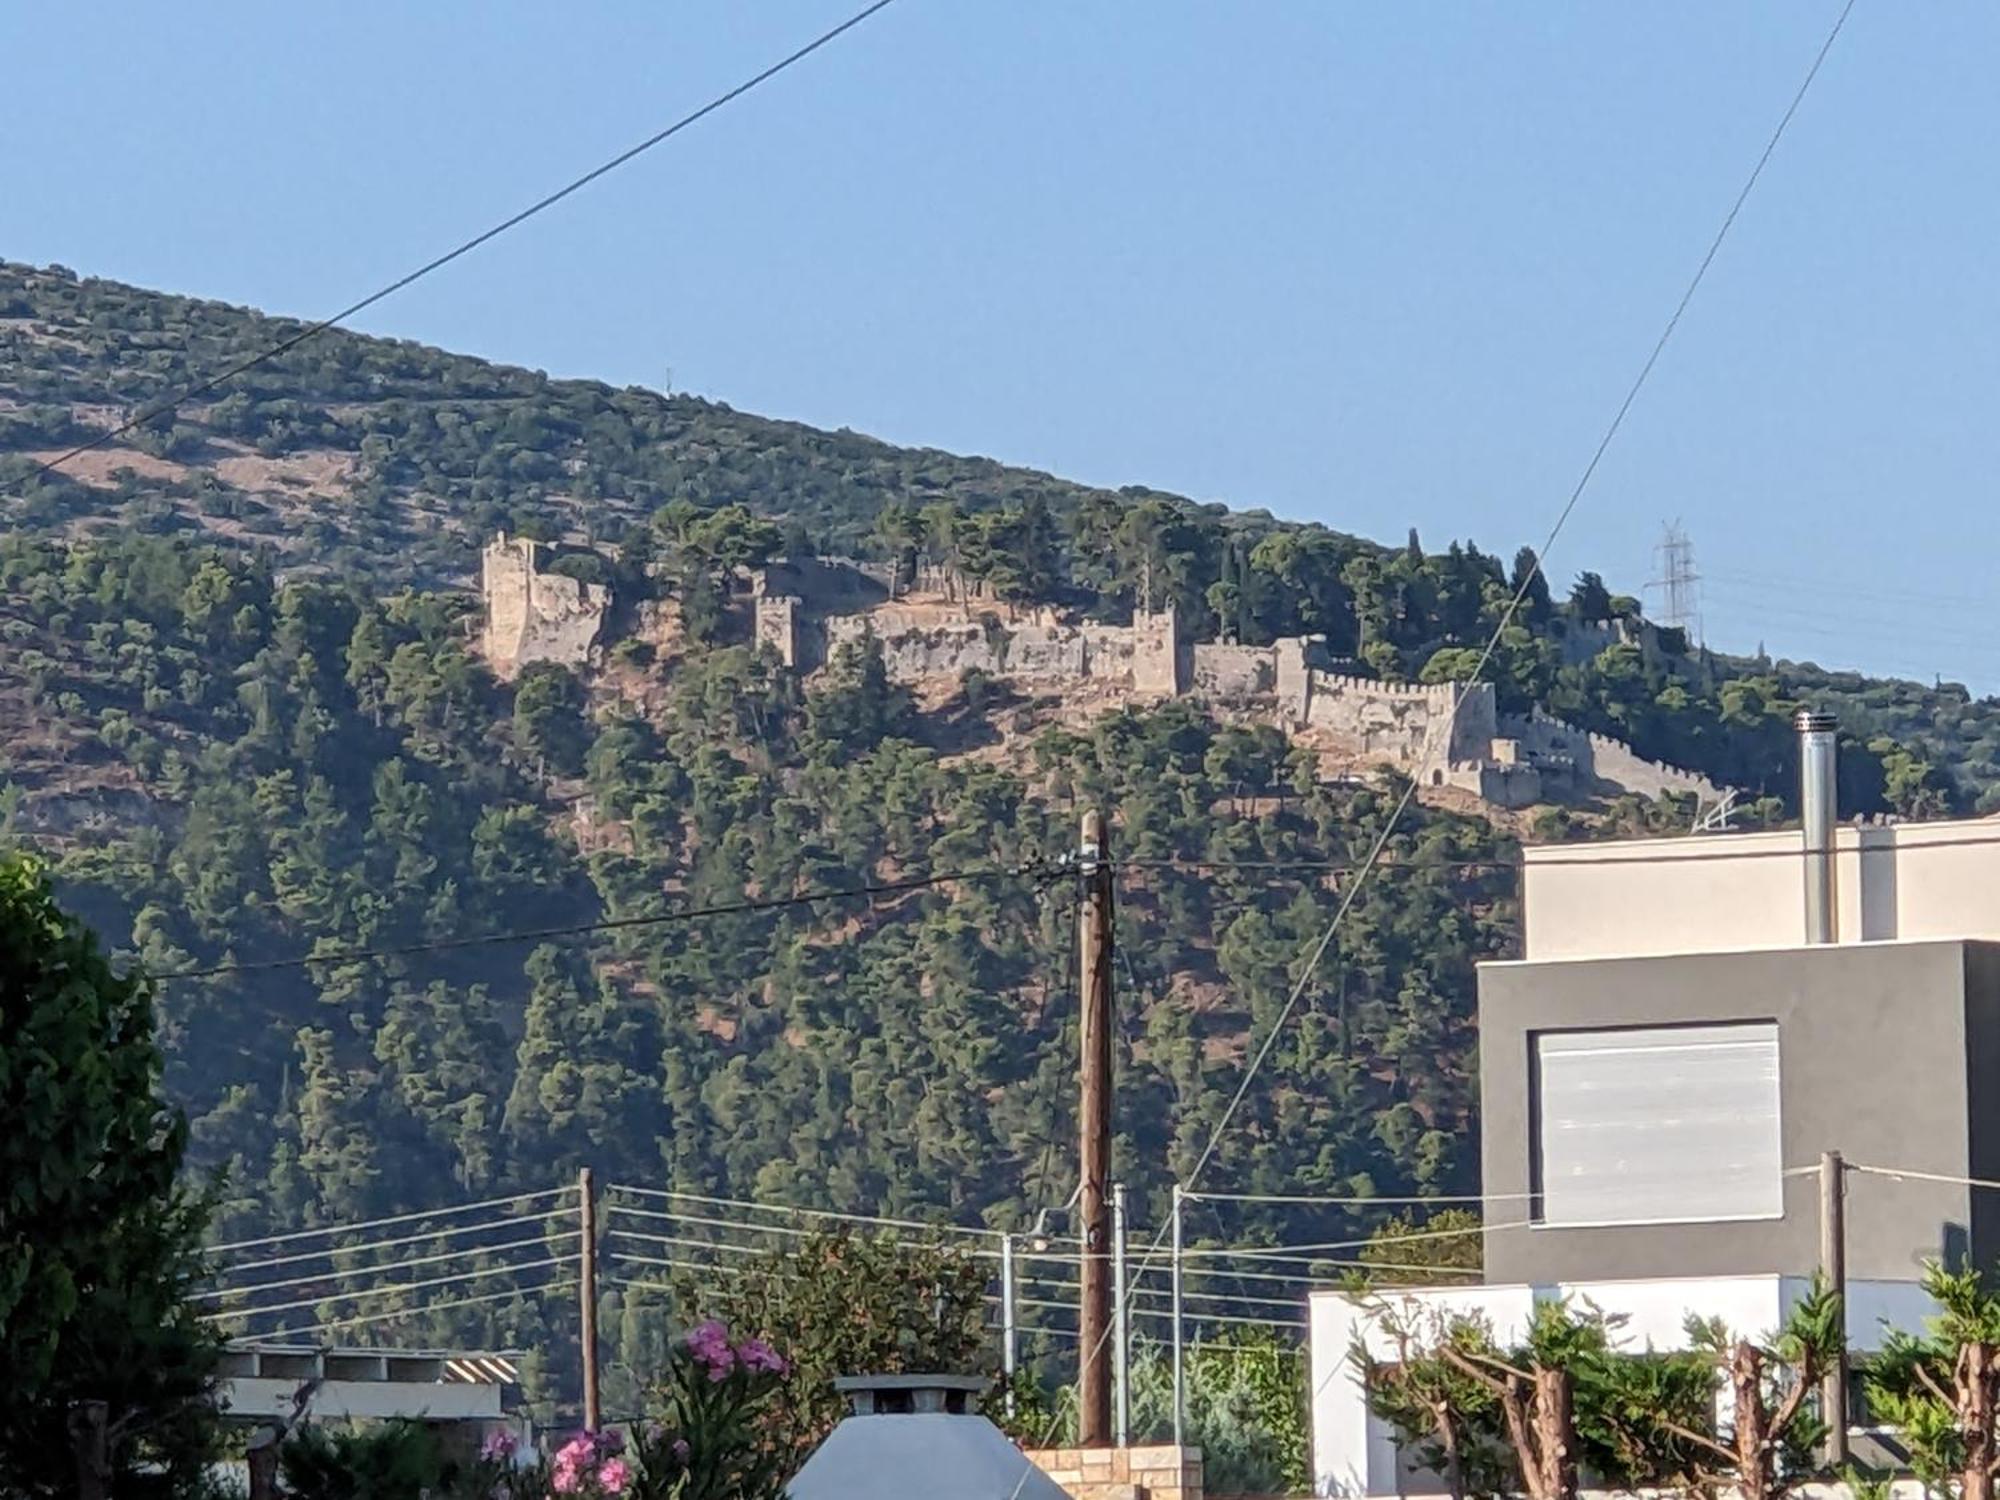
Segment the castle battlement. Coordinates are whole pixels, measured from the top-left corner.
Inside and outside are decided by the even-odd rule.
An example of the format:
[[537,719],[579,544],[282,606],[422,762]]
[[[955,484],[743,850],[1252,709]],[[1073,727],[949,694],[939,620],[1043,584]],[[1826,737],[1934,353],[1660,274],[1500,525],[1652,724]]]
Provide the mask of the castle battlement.
[[[921,567],[906,593],[890,568],[839,559],[776,560],[747,578],[753,639],[788,668],[806,673],[843,647],[874,637],[891,680],[907,684],[957,680],[969,672],[1041,685],[1090,684],[1157,700],[1188,696],[1243,717],[1319,732],[1359,760],[1419,776],[1431,787],[1457,787],[1503,807],[1530,806],[1551,788],[1720,797],[1721,791],[1703,775],[1642,758],[1620,740],[1571,726],[1537,708],[1524,718],[1500,716],[1491,682],[1392,683],[1336,668],[1319,636],[1281,638],[1266,646],[1187,641],[1175,608],[1136,612],[1128,625],[1066,620],[1047,604],[1001,612],[942,569]],[[609,609],[607,589],[540,570],[535,542],[502,535],[484,550],[482,584],[487,610],[485,653],[503,677],[538,659],[582,664]]]

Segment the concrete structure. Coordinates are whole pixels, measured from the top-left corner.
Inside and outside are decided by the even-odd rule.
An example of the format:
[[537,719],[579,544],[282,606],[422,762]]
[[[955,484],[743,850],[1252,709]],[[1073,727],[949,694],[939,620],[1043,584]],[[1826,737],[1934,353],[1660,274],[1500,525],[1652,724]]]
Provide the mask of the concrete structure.
[[484,550],[482,557],[482,598],[485,614],[482,649],[496,676],[506,680],[530,663],[545,661],[571,666],[583,665],[597,639],[610,605],[607,587],[540,570],[537,542],[499,534]]
[[842,1420],[786,1487],[789,1500],[1035,1500],[1065,1500],[1065,1492],[977,1410],[977,1393],[987,1385],[983,1378],[940,1375],[844,1377],[835,1384],[849,1399],[851,1414]]
[[[1927,1261],[2000,1267],[2000,1189],[1977,1185],[2000,1180],[2000,946],[2000,912],[1988,896],[2000,871],[2000,825],[1971,822],[1838,829],[1833,825],[1830,723],[1803,714],[1806,830],[1528,850],[1523,878],[1524,958],[1479,968],[1481,1125],[1486,1285],[1414,1293],[1420,1308],[1480,1314],[1506,1339],[1541,1297],[1575,1295],[1631,1320],[1627,1337],[1671,1349],[1687,1316],[1720,1317],[1743,1333],[1773,1330],[1820,1264],[1819,1162],[1826,1151],[1844,1155],[1850,1342],[1865,1350],[1889,1327],[1913,1329],[1931,1309],[1919,1283]],[[1320,1493],[1381,1495],[1436,1487],[1410,1477],[1356,1384],[1345,1352],[1357,1331],[1376,1342],[1379,1311],[1328,1292],[1313,1299],[1314,1433]]]
[[[1804,858],[1797,832],[1786,831],[1525,849],[1523,874],[1524,948],[1531,961],[1686,952],[1797,948],[1805,943]],[[1962,821],[1835,828],[1834,832],[1835,942],[1840,945],[1935,938],[2000,939],[2000,905],[1990,896],[2000,878],[2000,821]]]
[[474,1447],[491,1432],[510,1431],[527,1446],[530,1425],[521,1407],[517,1355],[502,1353],[324,1347],[279,1341],[247,1341],[231,1344],[220,1357],[218,1397],[228,1420],[256,1424],[291,1417],[299,1390],[312,1387],[305,1413],[308,1420],[409,1420],[469,1427]]
[[[1786,1167],[1812,1167],[1824,1151],[1944,1177],[2000,1179],[2000,1087],[1981,1087],[2000,1061],[2000,945],[1956,939],[1746,952],[1489,964],[1480,971],[1482,1170],[1489,1207],[1484,1259],[1487,1277],[1502,1282],[1773,1273],[1807,1278],[1818,1264],[1817,1176],[1782,1176]],[[1643,1053],[1622,1086],[1633,1129],[1667,1133],[1701,1110],[1723,1111],[1717,1135],[1690,1168],[1708,1174],[1764,1172],[1769,1180],[1738,1217],[1677,1222],[1678,1181],[1661,1180],[1653,1209],[1630,1180],[1650,1156],[1637,1142],[1611,1143],[1627,1179],[1615,1215],[1643,1214],[1642,1223],[1567,1223],[1543,1201],[1549,1192],[1539,1069],[1549,1037],[1611,1033],[1634,1044],[1657,1028],[1680,1028],[1713,1044],[1760,1022],[1775,1029],[1775,1135],[1761,1156],[1750,1155],[1737,1080],[1713,1101],[1664,1053]],[[1846,1259],[1851,1277],[1911,1282],[1940,1252],[2000,1265],[2000,1194],[1953,1182],[1867,1178],[1852,1187]]]

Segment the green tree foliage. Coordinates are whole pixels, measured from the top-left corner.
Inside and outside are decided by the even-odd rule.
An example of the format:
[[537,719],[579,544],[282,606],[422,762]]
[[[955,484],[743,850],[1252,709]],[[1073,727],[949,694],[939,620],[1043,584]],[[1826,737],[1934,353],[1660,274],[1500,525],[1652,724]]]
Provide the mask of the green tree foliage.
[[[1839,1298],[1816,1285],[1767,1341],[1734,1335],[1717,1321],[1689,1320],[1687,1349],[1667,1354],[1618,1348],[1619,1320],[1553,1300],[1538,1304],[1518,1348],[1501,1349],[1484,1319],[1469,1314],[1422,1314],[1383,1300],[1371,1303],[1374,1320],[1390,1349],[1382,1358],[1358,1335],[1353,1350],[1373,1410],[1423,1463],[1445,1478],[1452,1495],[1519,1491],[1541,1500],[1571,1500],[1586,1481],[1618,1489],[1664,1489],[1706,1494],[1728,1489],[1757,1500],[1779,1500],[1819,1474],[1815,1452],[1826,1431],[1809,1402],[1842,1337]],[[1726,1419],[1717,1421],[1717,1376],[1726,1388]]]
[[[1236,1329],[1192,1339],[1184,1349],[1188,1442],[1202,1450],[1206,1488],[1214,1494],[1302,1494],[1311,1488],[1308,1381],[1305,1351],[1270,1329]],[[1129,1360],[1132,1428],[1142,1441],[1163,1441],[1172,1430],[1172,1350],[1155,1339],[1135,1339]]]
[[1989,1500],[2000,1468],[2000,1299],[1975,1268],[1951,1271],[1936,1263],[1926,1268],[1924,1289],[1940,1310],[1919,1336],[1899,1331],[1887,1334],[1881,1351],[1863,1368],[1867,1401],[1872,1416],[1896,1427],[1919,1478],[1936,1493],[1956,1492],[1965,1500]]
[[1411,1211],[1383,1220],[1357,1254],[1368,1284],[1381,1287],[1455,1284],[1461,1280],[1474,1282],[1483,1267],[1482,1218],[1476,1210],[1448,1207],[1423,1218]]
[[[1321,635],[1344,669],[1404,680],[1469,671],[1528,570],[1467,544],[1384,547],[1344,533],[758,419],[705,401],[563,380],[336,331],[303,342],[147,433],[155,461],[96,482],[34,472],[27,454],[90,436],[77,412],[145,402],[298,326],[50,271],[1,268],[0,398],[0,709],[16,727],[0,764],[0,839],[44,848],[69,905],[158,972],[322,955],[322,962],[163,984],[156,995],[164,1091],[189,1114],[191,1165],[228,1172],[215,1233],[224,1239],[432,1207],[450,1186],[491,1194],[546,1187],[586,1160],[604,1177],[742,1197],[1015,1225],[1070,1194],[1073,889],[1028,875],[674,922],[675,911],[820,890],[1025,866],[1072,845],[1079,803],[1116,809],[1115,848],[1149,865],[1121,876],[1118,1146],[1139,1221],[1157,1224],[1295,983],[1306,988],[1206,1171],[1249,1191],[1392,1197],[1464,1192],[1474,1185],[1473,965],[1514,951],[1511,881],[1465,863],[1506,857],[1512,841],[1487,823],[1415,806],[1312,973],[1297,968],[1340,900],[1309,868],[1366,858],[1402,788],[1324,784],[1278,732],[1221,725],[1190,704],[1112,714],[997,747],[1002,709],[976,682],[951,714],[915,714],[865,642],[807,690],[743,638],[742,571],[782,550],[876,554],[953,573],[974,602],[1057,601],[1101,620],[1171,603],[1194,635]],[[1698,653],[1631,625],[1609,650],[1610,589],[1578,606],[1533,589],[1485,669],[1504,708],[1539,707],[1759,794],[1753,817],[1778,817],[1791,788],[1793,707],[1834,705],[1852,725],[1843,810],[1929,813],[2000,785],[2000,713],[1947,685],[1919,688]],[[610,579],[625,606],[664,594],[661,660],[586,683],[551,668],[499,685],[470,651],[479,542],[499,528],[549,541],[558,568]],[[562,1315],[504,1302],[381,1328],[503,1346],[552,1336]],[[1384,1210],[1334,1206],[1195,1227],[1234,1241],[1364,1238]],[[466,940],[602,921],[622,925],[537,948]],[[1614,828],[1685,826],[1686,808],[1622,808]]]
[[215,1417],[209,1398],[218,1345],[190,1299],[201,1272],[199,1248],[207,1207],[180,1179],[187,1124],[158,1091],[162,1060],[154,1040],[150,988],[140,977],[116,974],[85,927],[57,907],[42,868],[17,856],[0,863],[0,1114],[9,1122],[0,1142],[0,1488],[23,1497],[75,1493],[68,1419],[75,1402],[106,1403],[112,1488],[122,1495],[165,1494],[191,1488],[206,1456]]
[[835,1377],[859,1373],[997,1373],[996,1348],[986,1326],[987,1265],[955,1248],[854,1233],[843,1227],[808,1235],[781,1253],[743,1265],[743,1274],[723,1280],[689,1274],[676,1279],[671,1301],[685,1328],[711,1317],[740,1334],[755,1334],[787,1357],[790,1368],[758,1420],[782,1459],[778,1471],[790,1474],[841,1417],[845,1406],[831,1384]]

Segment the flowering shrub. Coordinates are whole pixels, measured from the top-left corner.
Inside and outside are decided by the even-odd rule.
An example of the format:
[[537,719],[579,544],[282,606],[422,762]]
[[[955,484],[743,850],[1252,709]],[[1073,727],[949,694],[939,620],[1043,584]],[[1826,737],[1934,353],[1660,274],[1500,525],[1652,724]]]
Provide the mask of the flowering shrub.
[[696,1327],[674,1350],[659,1387],[663,1421],[640,1432],[635,1439],[644,1478],[635,1500],[782,1500],[784,1455],[773,1449],[761,1422],[763,1410],[789,1370],[789,1364],[765,1341],[752,1337],[733,1342],[722,1324],[710,1321]]
[[582,1497],[586,1500],[625,1495],[634,1477],[632,1467],[623,1456],[623,1442],[616,1433],[596,1433],[586,1431],[575,1436],[556,1452],[549,1469],[549,1489],[557,1495]]

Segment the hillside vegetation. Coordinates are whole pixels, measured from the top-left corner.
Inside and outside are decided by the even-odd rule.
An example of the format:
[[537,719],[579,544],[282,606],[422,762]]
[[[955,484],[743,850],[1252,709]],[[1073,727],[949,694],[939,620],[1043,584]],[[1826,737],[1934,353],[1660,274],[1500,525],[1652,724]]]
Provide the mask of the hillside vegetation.
[[[586,1162],[607,1179],[1015,1225],[1071,1190],[1074,890],[1043,863],[1072,844],[1078,807],[1114,808],[1121,873],[1119,1162],[1142,1222],[1157,1223],[1237,1083],[1246,1049],[1275,1016],[1398,790],[1323,786],[1280,732],[1219,725],[1185,703],[1044,732],[1015,770],[954,756],[937,714],[919,714],[863,650],[804,686],[734,636],[718,600],[732,567],[777,550],[930,556],[994,593],[1122,619],[1144,595],[1176,600],[1196,629],[1253,641],[1308,631],[1387,679],[1463,676],[1534,559],[1373,543],[1338,532],[750,417],[701,400],[564,380],[343,332],[320,337],[47,477],[38,462],[295,327],[242,310],[5,264],[0,274],[0,628],[0,835],[44,850],[70,902],[157,973],[238,966],[164,984],[160,1030],[200,1163],[224,1172],[224,1234],[391,1214],[449,1197],[547,1185]],[[1208,1175],[1243,1191],[1457,1194],[1476,1185],[1472,965],[1513,951],[1511,841],[1485,820],[1417,807],[1331,945]],[[1749,819],[1782,817],[1799,698],[1849,713],[1848,807],[1920,815],[1983,802],[2000,779],[2000,710],[1963,694],[1715,657],[1664,634],[1565,665],[1564,633],[1638,608],[1588,574],[1555,597],[1539,582],[1489,667],[1504,706],[1543,708],[1749,791]],[[501,685],[473,655],[468,579],[484,537],[498,528],[566,544],[565,566],[662,600],[684,632],[671,656],[625,651],[588,679],[545,666]],[[933,887],[552,941],[427,948],[462,939],[964,872]],[[1248,1210],[1194,1232],[1338,1238],[1372,1216]],[[1626,805],[1587,826],[1551,812],[1545,835],[1685,827],[1686,807]],[[449,1332],[501,1344],[532,1338],[536,1313],[503,1305],[459,1312]],[[966,683],[949,716],[991,714],[991,684]],[[258,968],[308,954],[384,948],[402,955]]]

